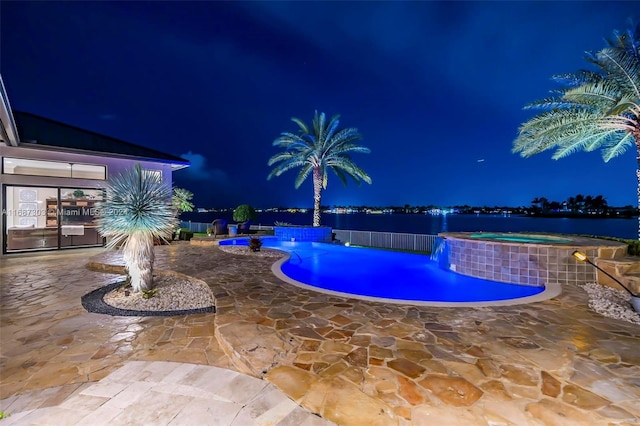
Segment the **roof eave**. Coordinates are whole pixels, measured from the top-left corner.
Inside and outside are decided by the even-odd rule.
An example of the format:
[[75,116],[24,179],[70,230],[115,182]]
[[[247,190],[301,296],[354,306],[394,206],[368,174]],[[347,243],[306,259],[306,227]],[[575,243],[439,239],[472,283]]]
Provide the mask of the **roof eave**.
[[10,146],[19,146],[19,139],[17,130],[9,101],[1,75],[0,76],[0,139]]
[[62,147],[40,144],[25,142],[20,143],[21,148],[31,149],[44,151],[63,152],[78,154],[112,158],[119,158],[131,160],[145,161],[168,164],[171,164],[172,170],[173,171],[181,170],[190,166],[190,162],[186,160],[182,161],[184,162],[148,157],[132,156],[123,154],[111,153]]

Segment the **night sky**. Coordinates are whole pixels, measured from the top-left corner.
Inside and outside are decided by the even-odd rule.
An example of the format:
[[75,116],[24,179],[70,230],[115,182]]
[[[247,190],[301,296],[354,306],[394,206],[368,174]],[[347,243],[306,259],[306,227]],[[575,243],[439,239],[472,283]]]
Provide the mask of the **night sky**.
[[626,30],[630,18],[640,19],[640,2],[268,2],[4,2],[0,3],[0,68],[12,107],[189,159],[193,166],[174,174],[175,184],[193,191],[197,207],[232,207],[245,202],[257,207],[286,206],[312,207],[312,180],[294,189],[295,170],[267,182],[267,160],[279,150],[271,145],[280,132],[298,130],[290,117],[298,117],[309,123],[315,110],[341,115],[341,126],[358,128],[371,154],[354,154],[353,159],[372,177],[373,185],[349,183],[345,188],[332,173],[322,201],[324,205],[426,205],[529,206],[536,196],[561,201],[576,195],[603,195],[611,206],[636,205],[635,149],[605,164],[599,152],[577,153],[562,160],[552,160],[550,151],[525,160],[510,152],[520,124],[535,114],[522,108],[557,87],[550,76],[589,67],[583,52],[600,50],[615,29]]

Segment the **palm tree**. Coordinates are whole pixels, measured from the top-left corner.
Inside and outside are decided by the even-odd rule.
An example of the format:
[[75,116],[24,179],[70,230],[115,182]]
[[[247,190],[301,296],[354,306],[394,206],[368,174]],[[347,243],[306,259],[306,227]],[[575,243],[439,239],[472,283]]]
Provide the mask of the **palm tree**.
[[97,226],[100,233],[108,239],[107,248],[121,247],[128,275],[134,292],[153,289],[154,238],[166,239],[170,235],[176,221],[175,213],[171,203],[172,188],[165,184],[159,174],[144,170],[138,164],[133,168],[114,176],[107,182],[105,200],[99,203]]
[[186,189],[177,187],[174,187],[172,197],[172,206],[176,211],[178,216],[183,212],[192,212],[195,206],[191,201],[193,198],[194,194]]
[[576,204],[576,205],[578,212],[583,213],[585,206],[585,197],[581,194],[577,194],[575,198]]
[[268,161],[269,166],[276,165],[266,179],[278,176],[291,169],[296,168],[301,168],[295,180],[295,188],[299,188],[309,175],[313,175],[314,208],[313,219],[313,227],[320,226],[322,190],[327,188],[328,169],[332,170],[346,186],[348,176],[353,178],[358,185],[361,179],[371,185],[371,179],[366,172],[356,165],[350,157],[350,153],[369,153],[370,149],[357,144],[362,137],[355,128],[338,129],[339,123],[339,115],[333,116],[327,123],[325,114],[315,111],[311,129],[301,120],[295,117],[290,119],[300,127],[298,133],[284,132],[273,142],[274,146],[284,148],[284,151],[274,155]]
[[561,207],[561,206],[560,202],[556,201],[550,201],[548,205],[548,209],[550,209],[552,213],[555,213],[559,211]]
[[599,196],[594,197],[592,201],[592,204],[599,214],[606,214],[608,211],[608,204],[606,200],[602,195],[597,195]]
[[538,212],[543,213],[548,209],[549,203],[548,199],[544,197],[537,197],[531,202],[533,206]]
[[640,24],[636,24],[623,33],[614,32],[614,38],[608,41],[608,46],[594,54],[588,54],[586,59],[596,67],[596,71],[581,70],[575,73],[554,76],[553,79],[566,87],[555,92],[555,95],[529,104],[526,108],[542,109],[544,111],[521,125],[518,136],[514,141],[513,152],[528,157],[550,149],[555,149],[552,159],[560,159],[580,150],[589,151],[600,149],[605,163],[625,152],[628,147],[635,143],[638,162],[636,176],[638,183],[638,202],[640,206]]

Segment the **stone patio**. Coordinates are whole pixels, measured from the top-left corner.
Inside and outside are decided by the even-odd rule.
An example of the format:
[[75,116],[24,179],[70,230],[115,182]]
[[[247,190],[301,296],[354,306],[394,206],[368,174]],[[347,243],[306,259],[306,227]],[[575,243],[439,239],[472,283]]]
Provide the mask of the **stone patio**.
[[[174,270],[206,281],[216,296],[218,313],[175,317],[115,317],[88,313],[80,306],[80,296],[120,278],[104,271],[117,271],[122,262],[118,253],[87,250],[1,259],[1,369],[0,410],[16,413],[15,401],[22,395],[40,395],[38,408],[57,405],[82,387],[92,386],[131,361],[166,361],[222,367],[266,380],[310,412],[341,425],[421,425],[428,424],[469,425],[631,425],[640,423],[640,327],[629,323],[600,316],[588,309],[586,292],[574,285],[566,285],[558,298],[533,304],[485,308],[442,308],[378,303],[332,296],[291,286],[271,274],[272,259],[225,253],[216,246],[198,246],[183,243],[157,247],[156,268]],[[88,270],[86,266],[91,259],[95,268],[102,264],[103,271]],[[49,400],[41,396],[50,389]]]

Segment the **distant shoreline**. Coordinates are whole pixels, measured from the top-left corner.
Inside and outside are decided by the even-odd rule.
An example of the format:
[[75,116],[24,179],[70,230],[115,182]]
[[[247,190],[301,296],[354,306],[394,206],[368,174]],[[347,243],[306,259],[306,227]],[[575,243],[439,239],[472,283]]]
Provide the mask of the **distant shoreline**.
[[619,215],[592,214],[565,213],[544,213],[538,214],[520,215],[522,216],[534,218],[559,218],[582,219],[637,219],[638,215],[627,214]]
[[[456,212],[446,213],[447,216],[496,216],[513,217],[536,218],[556,218],[560,219],[564,218],[575,219],[638,219],[638,214],[625,213],[621,214],[609,214],[577,213],[560,212],[546,213],[518,213],[514,212],[510,213],[463,211],[465,212]],[[359,211],[349,212],[331,212],[323,211],[322,215],[346,215],[389,216],[407,215],[422,216],[429,216],[436,217],[443,216],[446,214],[434,214],[422,212],[399,212],[371,213]],[[222,217],[231,216],[230,210],[222,211],[193,212],[188,214],[189,216],[194,215],[217,214]],[[309,215],[310,211],[303,212],[301,211],[291,211],[284,210],[282,211],[270,211],[267,213],[274,214],[303,215]]]
[[[384,214],[348,213],[322,214],[321,224],[336,229],[360,231],[368,231],[435,235],[441,232],[509,232],[548,233],[608,236],[629,239],[638,239],[638,222],[632,218],[621,215],[613,216],[583,215],[576,217],[561,217],[557,214],[548,216],[525,214],[497,214],[466,212],[439,215],[419,214]],[[311,225],[313,218],[312,212],[300,213],[286,212],[288,213],[260,212],[258,218],[252,225],[272,226],[278,222],[293,225]],[[202,223],[202,233],[214,219],[224,219],[233,224],[232,211],[211,213],[184,213],[180,216],[186,227],[190,226],[187,222]]]

